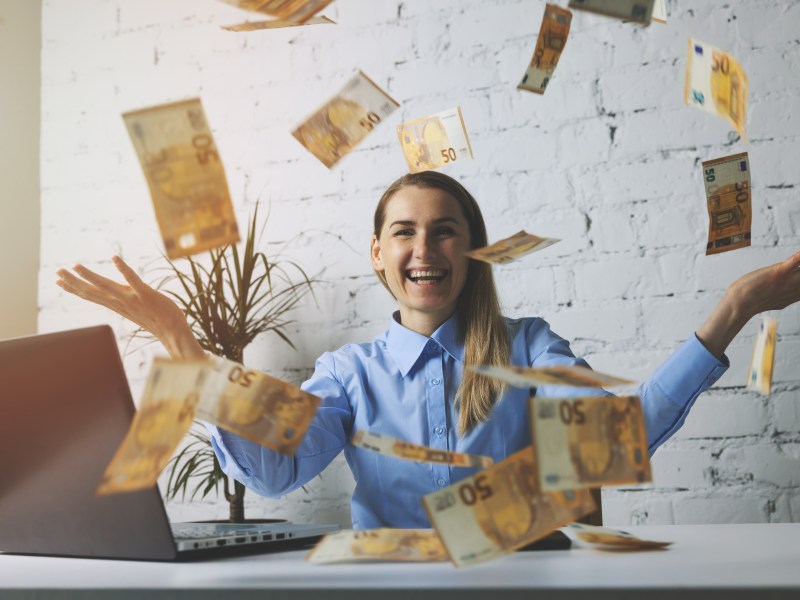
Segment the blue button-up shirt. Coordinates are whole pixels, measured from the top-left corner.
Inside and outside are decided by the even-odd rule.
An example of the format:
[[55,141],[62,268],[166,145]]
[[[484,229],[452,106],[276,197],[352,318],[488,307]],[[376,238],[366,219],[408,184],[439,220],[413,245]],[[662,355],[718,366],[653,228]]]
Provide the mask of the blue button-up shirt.
[[[342,450],[357,482],[351,502],[354,529],[385,527],[431,527],[419,498],[475,473],[478,469],[409,461],[386,456],[348,443],[355,431],[365,430],[437,449],[491,456],[496,463],[531,443],[527,405],[528,389],[511,388],[495,403],[489,418],[462,437],[457,432],[458,413],[454,398],[463,373],[464,345],[458,341],[455,315],[439,327],[430,338],[403,327],[396,312],[387,331],[368,343],[349,344],[319,357],[314,374],[301,388],[323,399],[318,412],[295,456],[287,456],[207,424],[223,472],[264,496],[280,496],[301,486],[323,470]],[[717,360],[693,335],[640,387],[650,454],[682,425],[695,399],[723,374],[728,365]],[[589,365],[572,354],[567,341],[553,333],[542,318],[506,319],[511,341],[511,363],[517,365]],[[539,386],[537,394],[543,396],[565,396],[565,387]],[[572,389],[569,395],[596,395],[598,390]]]

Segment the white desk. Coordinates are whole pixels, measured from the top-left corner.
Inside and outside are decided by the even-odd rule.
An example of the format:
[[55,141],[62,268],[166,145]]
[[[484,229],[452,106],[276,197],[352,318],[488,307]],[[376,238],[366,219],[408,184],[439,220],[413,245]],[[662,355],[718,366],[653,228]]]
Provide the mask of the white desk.
[[303,562],[304,551],[190,563],[156,563],[0,555],[0,596],[3,600],[32,599],[116,598],[154,600],[165,598],[197,599],[260,598],[287,600],[318,598],[328,600],[376,600],[413,599],[462,600],[594,598],[635,598],[639,600],[710,598],[800,598],[800,524],[758,524],[750,525],[717,525],[625,527],[640,537],[676,542],[667,550],[617,554],[588,549],[517,553],[493,562],[460,570],[447,563],[407,564],[391,563],[315,565]]

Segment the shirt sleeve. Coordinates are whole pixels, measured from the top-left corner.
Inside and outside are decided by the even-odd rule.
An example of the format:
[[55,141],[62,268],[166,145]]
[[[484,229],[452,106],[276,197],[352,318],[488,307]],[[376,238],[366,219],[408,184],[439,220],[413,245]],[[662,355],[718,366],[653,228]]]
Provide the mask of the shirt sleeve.
[[305,391],[322,398],[317,412],[294,456],[289,456],[246,439],[231,432],[208,423],[203,423],[211,435],[211,444],[224,473],[259,494],[265,496],[276,497],[297,489],[322,471],[344,447],[351,428],[352,416],[345,390],[336,375],[333,353],[326,353],[317,360],[314,375],[300,386]]
[[651,454],[681,427],[698,396],[713,385],[725,372],[729,366],[729,360],[724,354],[721,361],[710,353],[694,333],[659,367],[649,379],[642,383],[639,389],[642,400],[648,436],[648,449]]
[[[638,391],[642,404],[648,440],[648,448],[650,455],[681,427],[698,396],[712,386],[729,367],[728,357],[723,356],[721,361],[710,353],[694,334],[680,346],[655,371],[652,376],[641,384]],[[559,365],[577,365],[588,366],[584,360],[574,356],[567,341],[552,332],[546,322],[538,319],[538,325],[528,332],[528,342],[532,366]],[[540,395],[564,395],[563,388],[552,388],[543,386],[536,391]],[[571,390],[570,395],[579,395],[587,392],[597,394],[597,390],[577,389]]]

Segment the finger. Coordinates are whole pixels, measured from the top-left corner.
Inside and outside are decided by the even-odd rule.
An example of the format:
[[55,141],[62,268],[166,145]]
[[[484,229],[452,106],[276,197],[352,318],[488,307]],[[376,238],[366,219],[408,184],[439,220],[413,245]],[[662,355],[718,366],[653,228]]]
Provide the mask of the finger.
[[85,280],[100,289],[112,294],[119,295],[125,292],[125,286],[101,275],[89,269],[80,263],[73,266],[73,270]]
[[789,270],[793,269],[797,269],[800,265],[800,252],[798,252],[788,258],[783,262],[781,266],[785,269]]
[[136,273],[121,257],[114,255],[111,260],[120,273],[121,273],[129,285],[137,291],[141,291],[145,289],[150,289],[150,286],[144,283]]

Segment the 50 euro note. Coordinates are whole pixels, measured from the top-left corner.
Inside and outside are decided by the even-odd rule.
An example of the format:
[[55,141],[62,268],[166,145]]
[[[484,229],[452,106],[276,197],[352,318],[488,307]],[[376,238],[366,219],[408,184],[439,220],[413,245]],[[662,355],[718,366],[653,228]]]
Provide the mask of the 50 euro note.
[[751,246],[752,205],[749,160],[746,152],[734,155],[702,162],[709,220],[709,229],[706,255],[710,255]]
[[264,446],[289,455],[294,454],[315,415],[320,402],[319,398],[300,389],[256,370],[251,370],[235,362],[215,355],[207,367],[209,371],[196,412],[196,417],[211,423]]
[[595,510],[595,504],[588,490],[556,492],[543,492],[540,488],[535,455],[529,446],[486,470],[441,490],[424,496],[422,501],[429,518],[446,548],[452,562],[457,566],[468,566],[495,559],[545,536],[550,532]]
[[240,238],[223,166],[199,98],[124,113],[123,118],[145,175],[154,205],[157,220],[167,255],[171,259],[238,242]]
[[369,530],[348,530],[326,535],[318,543],[306,556],[307,561],[318,564],[344,562],[393,561],[406,562],[431,562],[447,560],[447,554],[437,533],[428,529],[405,529],[382,528]]
[[473,157],[472,151],[460,107],[457,107],[398,125],[397,134],[411,174],[441,167],[452,162]]
[[303,24],[334,1],[332,0],[219,0],[225,3],[247,11],[262,13],[283,20]]
[[359,71],[335,96],[317,110],[292,132],[293,136],[326,166],[330,168],[349,152],[380,123],[398,108],[399,104],[366,76],[363,72]]
[[246,22],[234,25],[222,26],[221,28],[228,31],[237,32],[243,32],[261,30],[289,28],[293,27],[314,25],[323,24],[337,24],[326,16],[318,16],[309,19],[302,23],[298,23],[293,21],[283,20],[276,20],[252,22]]
[[140,405],[128,431],[106,470],[97,491],[98,496],[153,487],[180,442],[192,424],[197,406],[208,374],[206,361],[175,361],[156,357],[149,371]]
[[747,383],[746,388],[760,393],[767,396],[771,394],[777,327],[777,320],[771,317],[763,317],[759,325],[759,330],[756,338],[752,357],[747,376]]
[[733,56],[726,52],[709,44],[690,38],[689,43],[684,98],[686,104],[727,119],[736,129],[744,141],[746,141],[746,123],[748,88],[748,79],[743,69]]
[[567,527],[573,531],[579,540],[599,549],[620,551],[662,549],[672,544],[672,542],[657,541],[641,539],[625,531],[580,523],[572,523]]
[[351,441],[353,445],[367,449],[388,456],[421,462],[444,464],[460,467],[485,468],[492,465],[494,461],[491,457],[441,450],[410,443],[388,436],[368,432],[360,429],[353,436]]
[[570,0],[568,4],[569,8],[591,12],[624,20],[639,23],[645,25],[649,25],[651,21],[655,0]]
[[544,249],[562,240],[553,238],[542,238],[521,230],[516,234],[485,247],[468,251],[464,253],[468,257],[492,264],[504,264],[530,254]]
[[652,20],[663,24],[667,24],[666,0],[655,0],[653,8],[652,16]]
[[543,490],[550,491],[627,484],[641,484],[652,480],[644,418],[640,398],[636,396],[602,396],[598,397],[552,398],[531,397],[528,401],[532,436],[539,466],[540,483]]
[[515,387],[528,388],[543,385],[557,385],[573,387],[600,388],[634,383],[633,381],[609,375],[578,365],[527,367],[512,365],[501,366],[487,365],[472,366],[466,367],[470,370],[485,376],[495,378],[505,382]]
[[545,6],[544,15],[533,56],[521,83],[517,87],[522,90],[543,94],[553,75],[566,43],[570,28],[572,13],[568,10],[549,3]]

